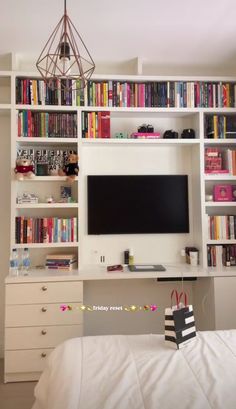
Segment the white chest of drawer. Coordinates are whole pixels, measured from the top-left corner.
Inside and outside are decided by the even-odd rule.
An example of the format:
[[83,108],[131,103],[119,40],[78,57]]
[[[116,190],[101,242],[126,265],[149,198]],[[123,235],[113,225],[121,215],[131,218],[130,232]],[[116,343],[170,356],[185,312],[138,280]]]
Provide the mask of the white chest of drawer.
[[56,346],[65,340],[83,335],[83,314],[80,307],[83,303],[83,284],[80,280],[68,281],[40,281],[36,282],[19,282],[6,284],[5,309],[5,382],[34,380],[38,379],[49,355]]

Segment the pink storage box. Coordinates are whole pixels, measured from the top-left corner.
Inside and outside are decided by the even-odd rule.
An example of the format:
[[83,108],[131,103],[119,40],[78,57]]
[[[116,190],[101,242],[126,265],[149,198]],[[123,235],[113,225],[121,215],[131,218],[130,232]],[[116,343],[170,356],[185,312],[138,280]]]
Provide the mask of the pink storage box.
[[223,201],[231,201],[233,200],[232,195],[232,186],[230,185],[215,185],[213,189],[213,195],[214,201],[222,202]]

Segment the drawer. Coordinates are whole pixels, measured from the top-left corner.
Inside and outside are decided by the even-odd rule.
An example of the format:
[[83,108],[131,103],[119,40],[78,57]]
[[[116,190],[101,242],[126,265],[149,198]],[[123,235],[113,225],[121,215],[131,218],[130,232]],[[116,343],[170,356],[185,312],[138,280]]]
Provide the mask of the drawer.
[[69,325],[67,326],[49,326],[35,327],[13,328],[6,328],[5,333],[5,349],[8,350],[34,349],[37,348],[52,348],[63,342],[68,339],[83,336],[83,325]]
[[52,325],[77,325],[82,324],[83,317],[83,313],[79,309],[81,304],[77,303],[69,303],[71,310],[61,311],[61,305],[63,305],[59,303],[57,304],[44,304],[22,305],[10,305],[6,306],[5,319],[5,327],[19,327]]
[[82,302],[83,298],[83,283],[80,281],[75,281],[71,282],[54,282],[30,283],[6,284],[6,305],[23,304],[45,303],[64,302]]
[[34,350],[12,351],[5,351],[5,359],[4,363],[5,367],[5,373],[39,372],[43,371],[47,358],[54,349],[36,349]]

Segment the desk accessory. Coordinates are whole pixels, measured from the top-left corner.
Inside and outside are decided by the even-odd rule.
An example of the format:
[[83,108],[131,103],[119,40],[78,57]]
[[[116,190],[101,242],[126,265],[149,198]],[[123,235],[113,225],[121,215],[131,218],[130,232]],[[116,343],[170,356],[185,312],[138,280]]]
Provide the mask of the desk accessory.
[[149,272],[154,271],[152,272],[158,271],[166,271],[165,267],[161,265],[129,265],[128,267],[131,272]]
[[121,265],[110,265],[112,266],[107,266],[107,271],[110,272],[119,271],[123,271],[123,266]]
[[194,139],[195,137],[195,131],[192,129],[184,129],[181,135],[181,138],[186,139],[191,138],[189,139]]
[[176,132],[172,130],[166,130],[163,135],[163,138],[166,139],[177,139],[178,137],[178,132]]
[[124,264],[127,265],[129,264],[129,250],[125,250],[124,253]]

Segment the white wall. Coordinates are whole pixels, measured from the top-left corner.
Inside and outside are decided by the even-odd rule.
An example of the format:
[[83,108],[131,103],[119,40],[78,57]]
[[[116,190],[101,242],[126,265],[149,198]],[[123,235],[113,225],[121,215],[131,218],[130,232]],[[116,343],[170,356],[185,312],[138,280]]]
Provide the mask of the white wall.
[[[105,256],[105,264],[114,264],[123,262],[123,251],[130,248],[134,249],[134,259],[136,263],[181,263],[180,250],[186,246],[199,246],[195,239],[193,224],[193,213],[196,217],[197,209],[194,213],[192,197],[192,180],[193,164],[191,160],[192,147],[157,146],[146,147],[136,146],[137,147],[122,146],[108,147],[101,146],[97,147],[89,147],[83,148],[83,156],[81,168],[80,182],[83,187],[80,193],[80,263],[85,265],[98,263],[101,255]],[[190,224],[190,233],[176,234],[102,235],[87,235],[87,192],[86,188],[87,176],[94,174],[108,175],[111,174],[137,174],[145,175],[152,174],[187,174],[189,182],[189,202]],[[123,216],[118,214],[118,218]],[[197,207],[199,212],[200,206]]]
[[4,279],[8,272],[9,253],[10,231],[10,116],[4,116],[0,111],[0,185],[1,189],[0,202],[0,273],[0,357],[4,356],[3,355],[4,331]]

